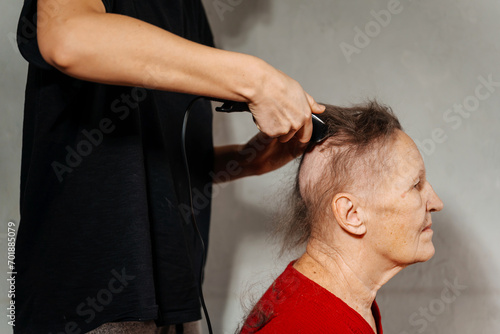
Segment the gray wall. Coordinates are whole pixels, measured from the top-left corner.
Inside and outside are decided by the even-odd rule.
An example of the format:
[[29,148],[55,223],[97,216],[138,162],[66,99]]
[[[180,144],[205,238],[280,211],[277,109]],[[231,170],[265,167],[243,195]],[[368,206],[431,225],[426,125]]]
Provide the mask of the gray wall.
[[[308,0],[204,0],[218,46],[225,49],[249,53],[262,58],[299,81],[307,91],[320,101],[343,105],[375,97],[392,106],[406,130],[419,144],[427,166],[429,179],[445,203],[445,209],[434,216],[436,255],[429,262],[408,267],[384,286],[377,297],[382,313],[385,332],[400,334],[427,333],[500,333],[500,285],[496,279],[500,273],[500,229],[498,215],[500,200],[500,114],[497,107],[500,103],[500,41],[497,36],[500,29],[500,2],[483,0],[472,1],[458,0],[402,0],[398,6],[396,1]],[[277,247],[269,236],[272,215],[276,210],[279,194],[287,189],[296,166],[292,164],[275,173],[219,186],[213,205],[213,222],[205,285],[205,294],[216,333],[233,333],[244,313],[242,304],[249,306],[296,254],[288,254],[278,259]],[[10,42],[22,1],[2,0],[0,64],[0,206],[0,259],[0,306],[4,311],[7,303],[6,264],[6,223],[10,220],[19,221],[18,208],[23,93],[27,66]],[[249,115],[216,115],[215,138],[218,144],[244,142],[257,131]],[[391,18],[379,23],[372,13],[392,9]],[[0,321],[0,333],[10,332],[3,315]],[[442,293],[448,286],[454,286],[452,295]],[[495,82],[487,88],[482,82],[489,80]],[[365,38],[358,32],[367,30]]]
[[[219,47],[253,54],[264,59],[299,81],[307,91],[320,101],[343,105],[375,97],[394,108],[407,132],[420,144],[431,182],[445,203],[445,209],[434,216],[436,255],[431,261],[405,269],[381,289],[377,298],[381,309],[385,332],[400,334],[425,333],[500,333],[500,286],[497,279],[500,273],[500,222],[497,215],[500,202],[500,41],[500,1],[403,0],[399,2],[386,0],[359,1],[347,0],[300,0],[220,1],[206,0],[205,4]],[[296,165],[272,174],[239,181],[225,187],[215,199],[210,248],[205,289],[216,333],[232,333],[243,314],[241,304],[258,297],[293,256],[278,258],[269,235],[270,217],[276,208],[276,195],[285,190]],[[248,116],[217,115],[216,138],[219,143],[243,142],[256,130]],[[390,21],[379,23],[370,12],[392,9]],[[221,2],[234,5],[220,16],[213,5]],[[454,298],[442,297],[441,292],[449,285],[456,285]],[[489,77],[498,84],[489,91],[478,86]],[[368,27],[368,40],[356,35]]]
[[17,20],[23,1],[1,0],[0,25],[0,147],[0,310],[0,333],[12,333],[11,327],[7,324],[6,309],[10,300],[7,296],[9,288],[6,280],[8,269],[7,264],[8,258],[7,238],[9,221],[19,223],[19,185],[21,150],[22,117],[24,98],[24,89],[26,78],[27,64],[14,46]]

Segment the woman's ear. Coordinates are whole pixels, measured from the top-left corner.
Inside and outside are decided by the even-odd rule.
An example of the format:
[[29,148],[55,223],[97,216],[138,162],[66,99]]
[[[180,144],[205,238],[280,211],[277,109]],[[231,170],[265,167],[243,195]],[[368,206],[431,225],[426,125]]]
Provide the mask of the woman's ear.
[[363,236],[366,232],[366,226],[361,217],[360,212],[359,202],[353,195],[346,193],[342,193],[335,195],[332,201],[332,210],[335,218],[340,227],[350,234],[357,236]]

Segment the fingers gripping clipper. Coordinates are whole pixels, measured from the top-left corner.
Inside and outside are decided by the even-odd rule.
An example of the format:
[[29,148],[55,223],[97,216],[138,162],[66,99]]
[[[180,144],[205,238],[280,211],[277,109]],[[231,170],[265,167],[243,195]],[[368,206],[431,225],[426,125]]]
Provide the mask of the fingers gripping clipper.
[[[219,112],[224,112],[228,113],[235,112],[246,112],[244,111],[250,112],[248,104],[243,102],[237,102],[233,101],[210,98],[212,100],[218,102],[223,102],[222,106],[216,107],[215,110]],[[313,130],[312,135],[310,141],[315,143],[322,141],[325,137],[327,133],[327,126],[319,117],[312,113],[312,120]]]

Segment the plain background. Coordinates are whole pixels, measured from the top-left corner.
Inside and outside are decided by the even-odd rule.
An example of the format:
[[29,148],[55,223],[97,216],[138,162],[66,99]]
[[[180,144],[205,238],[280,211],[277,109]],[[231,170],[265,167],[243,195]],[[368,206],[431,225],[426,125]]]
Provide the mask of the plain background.
[[[356,1],[350,0],[204,0],[218,47],[256,55],[294,78],[317,100],[345,106],[373,97],[392,107],[409,135],[419,143],[426,163],[428,178],[445,204],[445,209],[434,216],[434,241],[437,252],[431,261],[406,268],[379,291],[377,298],[382,313],[384,330],[388,334],[439,333],[500,333],[500,259],[500,226],[498,216],[500,204],[500,84],[480,88],[482,79],[500,83],[500,2],[489,0]],[[296,254],[277,255],[278,246],[270,236],[273,214],[291,183],[297,164],[291,164],[280,171],[219,186],[214,200],[210,247],[204,289],[215,333],[234,333],[248,308]],[[10,333],[5,310],[8,303],[6,277],[7,248],[6,237],[8,221],[19,222],[18,206],[23,102],[27,65],[14,47],[15,29],[22,1],[2,0],[0,26],[1,47],[0,52],[0,253],[0,333]],[[216,115],[215,140],[220,144],[246,142],[256,131],[250,115]]]

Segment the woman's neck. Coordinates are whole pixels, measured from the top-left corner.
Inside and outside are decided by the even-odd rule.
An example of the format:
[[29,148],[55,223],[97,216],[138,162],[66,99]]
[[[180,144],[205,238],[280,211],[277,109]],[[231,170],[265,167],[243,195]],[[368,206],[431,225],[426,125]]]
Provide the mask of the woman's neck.
[[381,263],[377,263],[368,257],[363,256],[362,250],[349,250],[348,255],[340,252],[336,249],[317,239],[311,238],[308,243],[306,252],[300,257],[293,267],[310,279],[329,291],[361,315],[376,332],[376,326],[371,308],[379,288],[403,268],[395,267],[385,269]]

